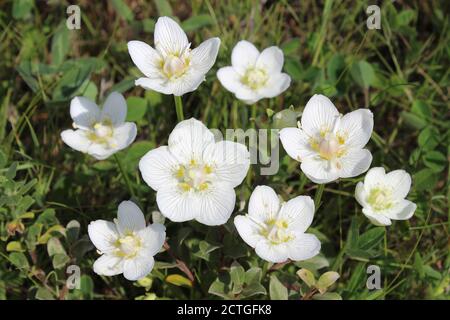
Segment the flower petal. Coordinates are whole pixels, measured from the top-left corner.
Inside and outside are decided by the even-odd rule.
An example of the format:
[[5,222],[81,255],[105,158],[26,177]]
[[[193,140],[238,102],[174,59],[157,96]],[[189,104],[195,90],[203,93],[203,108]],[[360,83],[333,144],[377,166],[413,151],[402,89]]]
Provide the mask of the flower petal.
[[165,241],[166,235],[166,229],[164,225],[158,223],[154,223],[139,231],[138,230],[138,234],[141,238],[143,242],[143,246],[148,254],[153,256],[157,254],[161,249]]
[[366,193],[370,193],[371,189],[377,186],[384,185],[385,183],[385,178],[386,174],[385,173],[385,169],[382,167],[374,167],[369,170],[365,176],[364,181],[364,188],[366,192]]
[[243,75],[246,69],[250,67],[254,67],[258,58],[260,54],[257,48],[251,43],[245,40],[240,40],[235,46],[232,51],[231,59],[233,68],[240,74]]
[[123,95],[117,92],[112,92],[107,98],[103,106],[101,113],[101,119],[103,120],[108,119],[112,121],[113,125],[117,126],[124,123],[127,113],[127,104]]
[[223,67],[218,70],[217,76],[222,85],[229,91],[235,94],[236,98],[245,102],[246,103],[251,104],[257,101],[263,97],[256,92],[257,91],[252,90],[246,86],[241,82],[241,75],[239,75],[233,67]]
[[214,136],[210,130],[201,122],[193,118],[179,122],[169,136],[168,144],[170,152],[180,161],[187,162],[194,160],[200,160],[202,156],[203,152],[207,145],[214,143]]
[[280,207],[280,201],[276,193],[271,187],[262,185],[256,187],[252,193],[249,200],[248,210],[248,214],[253,218],[257,219],[257,221],[264,222],[270,219],[276,218],[278,214]]
[[230,217],[235,207],[236,195],[234,190],[229,183],[218,182],[210,185],[207,190],[196,195],[195,207],[196,215],[195,219],[199,222],[206,225],[213,226],[225,224]]
[[304,233],[308,229],[311,224],[313,220],[314,214],[315,209],[313,200],[308,196],[298,196],[294,198],[283,204],[278,215],[278,219],[286,220],[289,229],[300,233]]
[[136,86],[140,86],[148,90],[153,90],[160,93],[168,95],[173,94],[172,90],[173,88],[166,83],[163,79],[159,78],[145,78],[143,77],[136,80],[135,83]]
[[275,97],[279,95],[287,89],[290,85],[291,80],[290,76],[284,73],[280,73],[272,75],[271,75],[265,86],[259,89],[258,88],[258,93],[262,96],[266,98],[271,98]]
[[302,128],[309,136],[314,136],[318,135],[322,131],[332,131],[334,127],[335,121],[338,119],[339,113],[335,106],[330,100],[330,99],[323,95],[315,94],[307,103],[303,111],[301,120]]
[[247,216],[239,215],[234,218],[234,223],[237,230],[242,239],[251,247],[255,248],[258,242],[265,239],[259,234],[260,228],[253,220]]
[[267,261],[274,263],[278,263],[285,262],[288,258],[288,247],[284,244],[272,244],[269,240],[264,240],[258,242],[255,248],[256,254],[261,258]]
[[94,262],[93,269],[96,274],[107,276],[112,276],[120,274],[123,272],[123,260],[120,258],[114,255],[107,255],[105,254],[101,256]]
[[100,110],[96,104],[90,100],[84,97],[79,96],[75,97],[71,100],[70,109],[70,114],[75,124],[79,128],[84,129],[88,129],[92,127],[94,123],[98,121],[100,117]]
[[192,68],[187,71],[187,73],[180,77],[174,80],[169,81],[167,84],[170,92],[176,96],[181,96],[185,94],[196,90],[199,86],[205,79],[205,74],[196,70]]
[[368,170],[372,161],[372,155],[369,150],[365,149],[352,149],[340,159],[340,163],[342,167],[339,173],[340,177],[345,178],[349,178],[357,176],[363,173]]
[[375,213],[369,208],[363,208],[362,212],[370,221],[372,223],[377,226],[388,226],[392,224],[391,220],[386,216],[382,214],[376,213]]
[[189,44],[188,39],[185,33],[179,25],[172,19],[168,17],[160,17],[155,24],[154,39],[156,49],[161,53],[165,55],[173,54],[175,55],[179,55],[187,48]]
[[214,144],[207,145],[203,155],[203,160],[211,166],[215,174],[219,180],[229,182],[234,187],[242,183],[243,179],[246,177],[250,164],[250,154],[246,146],[240,143],[236,143],[231,141],[221,141]]
[[115,128],[114,129],[114,138],[116,145],[116,150],[120,150],[124,149],[130,145],[135,139],[137,134],[137,128],[135,123],[131,122],[126,122]]
[[146,223],[144,215],[141,210],[134,202],[130,201],[123,201],[119,204],[118,211],[118,227],[121,234],[124,234],[131,231],[138,231],[146,228]]
[[115,250],[115,243],[119,236],[117,229],[114,223],[108,221],[102,220],[98,220],[91,222],[88,226],[88,234],[91,241],[98,250],[103,253],[107,253]]
[[286,243],[289,258],[294,261],[300,261],[309,259],[319,254],[321,248],[321,244],[317,237],[313,234],[297,233],[294,239]]
[[266,70],[268,74],[276,74],[281,72],[284,62],[284,56],[282,50],[276,46],[272,46],[263,50],[260,54],[256,62],[256,67],[261,68]]
[[336,134],[345,139],[345,145],[354,148],[363,148],[368,142],[371,136],[373,129],[374,122],[372,112],[368,109],[358,109],[345,115],[340,119]]
[[82,152],[86,153],[90,146],[91,145],[91,141],[87,138],[86,133],[85,131],[80,129],[78,130],[72,130],[68,129],[61,132],[61,137],[64,143],[71,147],[71,148],[76,150]]
[[98,160],[103,160],[109,157],[117,151],[117,149],[112,148],[105,144],[101,143],[92,143],[89,148],[87,152],[89,154]]
[[155,262],[153,256],[149,255],[138,255],[132,259],[127,259],[124,261],[123,270],[124,277],[128,280],[133,281],[139,280],[149,274],[153,268]]
[[130,41],[127,45],[129,54],[133,62],[144,75],[149,78],[156,78],[161,76],[159,65],[161,63],[162,59],[158,52],[149,45],[144,42],[140,41]]
[[418,206],[414,203],[408,200],[402,200],[398,205],[393,207],[393,208],[386,210],[385,215],[389,218],[395,220],[405,220],[410,219],[413,215],[417,207]]
[[191,220],[195,218],[197,213],[196,212],[195,202],[188,192],[183,192],[178,188],[176,184],[170,183],[165,184],[158,189],[156,198],[158,207],[163,215],[169,219],[174,222],[182,222]]
[[179,165],[177,161],[170,152],[167,146],[161,146],[157,148],[152,150],[151,150],[144,155],[141,159],[139,163],[139,169],[145,182],[154,190],[158,190],[169,183],[175,183],[174,172],[178,169]]
[[216,37],[207,40],[203,42],[196,48],[191,51],[191,64],[190,68],[195,69],[198,73],[206,74],[211,68],[214,64],[216,60],[221,41]]
[[296,128],[283,128],[280,132],[280,139],[285,150],[289,156],[297,161],[302,161],[304,158],[312,156],[316,153],[311,149],[308,137],[303,130]]
[[301,165],[301,169],[310,180],[316,183],[321,184],[328,183],[338,179],[339,175],[338,171],[333,167],[329,161],[316,157],[308,157],[302,161]]
[[398,199],[402,199],[406,197],[410,190],[411,186],[411,176],[404,170],[395,170],[390,172],[385,175],[385,183],[392,188],[393,192],[393,196]]
[[362,182],[358,182],[355,189],[355,198],[360,205],[364,207],[365,206],[367,205],[366,199],[367,195],[366,191],[364,187],[364,183]]

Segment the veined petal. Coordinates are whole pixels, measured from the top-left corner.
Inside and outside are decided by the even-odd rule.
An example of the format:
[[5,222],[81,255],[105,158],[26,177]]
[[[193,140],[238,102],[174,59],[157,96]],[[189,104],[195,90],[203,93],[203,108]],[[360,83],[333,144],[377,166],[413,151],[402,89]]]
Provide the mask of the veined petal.
[[98,160],[103,160],[109,157],[117,151],[117,149],[110,148],[110,147],[102,143],[92,143],[89,148],[87,152],[89,154]]
[[277,74],[271,75],[265,86],[259,89],[258,88],[258,93],[266,98],[271,98],[275,97],[279,95],[283,92],[289,87],[291,80],[290,76],[285,73],[279,73]]
[[373,129],[373,116],[372,112],[368,109],[359,109],[345,115],[340,119],[338,127],[336,131],[337,135],[345,140],[345,145],[352,148],[363,148],[368,142],[371,136]]
[[302,161],[301,165],[301,169],[310,180],[316,183],[321,184],[328,183],[333,181],[339,178],[339,174],[337,170],[331,165],[330,161],[325,160],[317,157],[308,157]]
[[294,239],[286,243],[289,258],[294,261],[301,261],[309,259],[315,256],[320,253],[321,244],[317,237],[314,234],[296,233]]
[[261,258],[267,261],[274,263],[278,263],[285,262],[288,258],[289,255],[287,246],[284,244],[273,244],[269,241],[265,239],[265,240],[258,242],[255,248],[256,254]]
[[181,96],[187,93],[195,91],[199,86],[205,79],[205,74],[194,69],[190,68],[187,73],[180,77],[176,79],[168,81],[167,84],[170,92],[176,96]]
[[390,172],[385,175],[385,183],[392,188],[393,196],[398,199],[402,199],[406,197],[410,190],[411,186],[411,176],[404,170],[395,170]]
[[153,256],[149,255],[138,255],[132,259],[125,259],[123,266],[123,272],[124,276],[127,280],[134,281],[138,280],[144,277],[152,271],[154,264],[154,260]]
[[136,79],[135,84],[136,86],[140,86],[148,90],[153,90],[160,93],[168,95],[169,94],[173,94],[172,89],[173,89],[170,85],[169,87],[168,82],[166,82],[161,78],[143,78]]
[[204,149],[203,160],[213,168],[214,172],[219,180],[229,182],[234,187],[242,183],[243,179],[246,177],[250,164],[250,154],[246,146],[242,144],[229,141],[222,141],[212,144],[210,144]]
[[368,170],[372,161],[372,155],[369,150],[365,149],[351,149],[341,158],[339,160],[342,167],[339,172],[340,177],[344,178],[348,178],[357,176],[363,173]]
[[366,193],[369,193],[372,188],[376,187],[381,185],[382,187],[385,183],[385,178],[386,174],[385,173],[385,169],[382,167],[372,167],[366,174],[364,180],[364,188]]
[[158,223],[154,223],[139,231],[138,230],[138,234],[143,242],[143,246],[146,253],[152,256],[156,255],[161,249],[165,241],[166,235],[166,229],[164,225]]
[[280,207],[280,201],[276,193],[271,187],[262,185],[263,186],[257,186],[252,193],[249,200],[248,213],[251,217],[256,219],[261,222],[276,218],[278,214]]
[[137,231],[142,230],[146,228],[146,224],[144,215],[141,210],[134,202],[130,201],[122,201],[118,208],[118,226],[120,234],[125,234],[131,231]]
[[308,196],[298,196],[288,201],[282,205],[277,219],[282,219],[286,221],[289,229],[300,233],[304,233],[308,229],[311,224],[313,220],[314,214],[315,209],[313,200]]
[[256,62],[256,67],[264,69],[270,74],[276,74],[281,72],[284,62],[284,57],[283,53],[281,49],[275,46],[271,46],[263,50],[260,54]]
[[117,150],[121,150],[127,147],[135,140],[137,133],[137,128],[135,123],[131,122],[126,122],[115,128],[114,129],[114,138],[116,145]]
[[120,274],[123,272],[123,260],[120,258],[114,255],[107,255],[105,254],[101,256],[94,262],[93,269],[96,274],[107,276],[112,276]]
[[191,64],[190,68],[195,69],[198,73],[206,74],[211,68],[215,63],[218,52],[220,46],[220,42],[221,42],[219,38],[215,37],[207,40],[203,42],[196,48],[192,50],[191,55]]
[[233,68],[240,74],[243,75],[246,69],[250,67],[254,67],[258,58],[260,54],[257,48],[251,43],[245,40],[240,40],[235,46],[232,51],[231,59]]
[[176,159],[170,152],[167,146],[161,146],[148,152],[141,159],[139,163],[139,169],[145,182],[154,190],[158,190],[169,183],[175,183],[174,173],[177,169],[179,165]]
[[237,230],[242,239],[251,247],[255,248],[258,242],[264,240],[264,237],[260,235],[260,227],[252,220],[248,216],[239,215],[234,218],[234,223]]
[[114,245],[119,236],[117,229],[114,223],[108,221],[102,220],[97,220],[92,222],[88,226],[88,234],[91,241],[98,250],[103,253],[107,253],[112,251],[116,248]]
[[72,130],[68,129],[61,132],[61,137],[64,143],[76,150],[79,151],[86,153],[89,148],[91,144],[91,141],[87,138],[86,133],[85,131],[80,129],[76,130]]
[[162,58],[156,50],[149,45],[144,42],[140,41],[131,41],[127,43],[128,47],[128,51],[133,62],[138,68],[146,77],[151,78],[159,77],[161,74],[159,66],[162,62]]
[[355,197],[358,203],[363,207],[367,205],[366,199],[367,195],[366,191],[364,187],[364,183],[362,182],[358,182],[355,189]]
[[339,115],[338,111],[330,99],[323,95],[315,94],[307,103],[304,109],[302,114],[301,121],[302,129],[310,136],[315,136],[323,132],[330,132],[334,129],[334,125]]
[[193,118],[182,121],[178,123],[169,136],[168,145],[170,152],[179,160],[186,163],[192,160],[197,160],[201,159],[204,150],[209,144],[214,143],[214,136],[210,130],[201,122]]
[[234,190],[229,183],[218,182],[210,185],[207,190],[195,195],[195,203],[194,205],[196,213],[195,219],[200,223],[211,226],[221,225],[227,222],[231,215],[235,206],[236,196]]
[[123,95],[117,92],[112,92],[107,98],[103,106],[101,113],[101,119],[103,120],[107,119],[111,120],[112,124],[116,126],[124,123],[127,113],[127,105]]
[[160,17],[155,24],[154,39],[156,49],[161,53],[165,55],[173,54],[174,55],[179,55],[187,48],[189,44],[188,39],[185,33],[179,25],[172,19],[168,17]]
[[391,220],[386,216],[382,214],[376,213],[375,213],[369,208],[363,208],[363,213],[371,222],[372,223],[377,226],[388,226],[392,224]]
[[163,215],[169,219],[174,222],[182,222],[191,220],[195,218],[197,213],[196,208],[195,198],[193,198],[189,192],[183,192],[178,188],[176,184],[171,183],[167,183],[166,185],[161,186],[158,190],[156,198],[158,207]]
[[75,97],[71,100],[70,109],[70,114],[77,128],[86,129],[91,128],[93,124],[99,120],[100,116],[100,110],[96,104],[90,100],[84,97],[79,96]]
[[300,162],[304,158],[312,156],[316,153],[311,149],[308,137],[303,130],[296,128],[283,128],[280,132],[280,139],[285,150],[290,157]]
[[401,200],[397,205],[392,208],[388,209],[384,212],[384,215],[391,219],[396,220],[405,220],[410,219],[413,215],[417,207],[416,204],[408,200]]

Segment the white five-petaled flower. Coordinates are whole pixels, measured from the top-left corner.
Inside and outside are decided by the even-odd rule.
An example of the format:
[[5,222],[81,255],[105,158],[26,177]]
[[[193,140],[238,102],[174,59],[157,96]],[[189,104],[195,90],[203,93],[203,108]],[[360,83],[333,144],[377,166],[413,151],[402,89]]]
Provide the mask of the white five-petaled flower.
[[165,228],[162,224],[156,223],[146,226],[144,215],[137,205],[130,201],[123,201],[118,208],[118,218],[111,222],[103,220],[97,220],[90,223],[88,227],[88,233],[91,240],[101,255],[95,262],[93,266],[94,272],[100,275],[111,276],[123,273],[124,277],[129,280],[134,281],[143,277],[150,273],[154,265],[154,260],[153,256],[159,252],[163,245],[166,237]]
[[237,43],[232,52],[231,61],[232,65],[218,69],[217,76],[222,85],[228,90],[235,94],[236,98],[244,101],[245,103],[252,104],[263,98],[272,98],[277,96],[288,88],[291,80],[288,74],[281,72],[284,61],[284,56],[282,50],[275,46],[268,47],[260,53],[256,47],[248,41],[242,40]]
[[168,17],[160,17],[155,25],[154,38],[155,49],[143,42],[139,41],[132,41],[128,42],[128,48],[130,56],[134,63],[145,76],[136,80],[135,84],[141,86],[146,89],[154,90],[164,94],[172,94],[180,96],[186,93],[194,91],[205,79],[205,75],[211,68],[215,62],[218,52],[220,44],[220,38],[212,38],[203,42],[196,48],[191,50],[186,34],[176,22]]
[[371,136],[373,128],[373,113],[367,109],[359,109],[342,116],[330,100],[326,96],[316,94],[307,103],[301,116],[301,128],[285,128],[280,131],[280,138],[284,148],[291,158],[301,162],[301,169],[309,179],[316,183],[327,183],[340,178],[346,178],[358,176],[368,170],[372,161],[372,156],[369,150],[364,148]]
[[396,220],[406,220],[412,217],[417,207],[415,203],[405,199],[411,187],[411,177],[405,170],[395,170],[386,174],[384,168],[380,167],[376,167],[370,169],[367,173],[363,182],[358,183],[355,190],[355,196],[357,200],[363,208],[364,215],[374,224],[380,226],[386,226],[391,225],[391,219]]
[[68,129],[63,131],[61,135],[62,140],[69,146],[75,150],[90,154],[98,160],[102,160],[107,158],[118,151],[123,149],[130,145],[134,140],[137,133],[137,129],[135,124],[131,122],[125,122],[127,111],[126,101],[122,95],[116,92],[112,92],[107,98],[101,110],[95,103],[84,97],[76,97],[71,100],[70,108],[70,112],[75,130]]
[[225,223],[229,218],[235,206],[235,193],[234,188],[242,182],[248,171],[250,162],[250,156],[246,146],[242,144],[229,141],[223,141],[215,142],[213,133],[198,120],[192,118],[179,122],[170,135],[168,141],[168,146],[161,146],[148,152],[140,161],[139,168],[145,182],[152,188],[157,191],[157,204],[162,214],[173,221],[180,222],[194,219],[201,223],[208,225],[220,225]]
[[314,203],[309,196],[298,196],[286,202],[281,203],[279,198],[273,189],[267,186],[257,186],[250,197],[248,211],[248,215],[242,215],[234,217],[234,223],[240,236],[249,245],[254,248],[258,256],[265,260],[275,263],[283,262],[289,259],[296,261],[305,260],[313,257],[319,253],[321,246],[320,242],[315,235],[311,234],[305,232],[311,224],[314,216]]

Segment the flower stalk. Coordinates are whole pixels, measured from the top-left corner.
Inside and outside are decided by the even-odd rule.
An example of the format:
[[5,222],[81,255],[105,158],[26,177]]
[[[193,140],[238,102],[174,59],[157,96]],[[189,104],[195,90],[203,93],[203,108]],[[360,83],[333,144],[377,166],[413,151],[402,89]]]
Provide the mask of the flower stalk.
[[174,95],[175,106],[176,110],[177,118],[178,122],[180,122],[184,120],[183,106],[181,96],[178,96]]

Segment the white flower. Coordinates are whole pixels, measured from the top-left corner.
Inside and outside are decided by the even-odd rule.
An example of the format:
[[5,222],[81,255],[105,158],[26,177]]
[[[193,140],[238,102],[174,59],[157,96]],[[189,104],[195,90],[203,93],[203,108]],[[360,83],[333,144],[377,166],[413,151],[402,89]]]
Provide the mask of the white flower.
[[194,219],[201,223],[208,225],[217,225],[224,224],[229,218],[235,206],[235,193],[234,188],[240,184],[246,175],[250,164],[249,153],[245,145],[228,141],[215,142],[213,133],[198,120],[192,118],[179,122],[170,135],[167,146],[162,146],[150,151],[140,160],[139,167],[144,180],[150,187],[157,191],[157,202],[161,213],[172,221],[179,222]]
[[398,170],[392,171],[386,174],[384,168],[380,167],[375,167],[368,171],[363,182],[358,183],[355,190],[355,198],[363,208],[364,215],[374,224],[380,226],[386,226],[391,225],[391,219],[396,220],[406,220],[412,217],[417,207],[415,203],[405,199],[411,187],[411,177],[405,170]]
[[281,204],[279,198],[273,189],[267,186],[257,186],[250,197],[248,211],[247,215],[236,216],[233,220],[239,234],[246,243],[255,249],[258,256],[265,260],[275,263],[283,262],[289,259],[294,261],[305,260],[313,257],[319,253],[321,246],[320,242],[315,235],[311,234],[305,232],[311,224],[314,216],[314,203],[309,196],[299,196]]
[[301,162],[301,169],[309,179],[316,183],[327,183],[340,178],[348,178],[357,176],[368,170],[372,161],[372,156],[369,150],[363,149],[369,140],[373,129],[373,113],[367,109],[359,109],[342,116],[330,100],[322,95],[315,95],[307,102],[302,115],[300,128],[285,128],[280,131],[280,138],[284,148],[291,158]]
[[164,94],[172,94],[180,96],[188,92],[194,91],[205,79],[205,75],[211,68],[215,62],[220,44],[220,38],[212,38],[203,42],[196,48],[191,50],[186,34],[176,22],[168,17],[160,17],[155,25],[154,38],[155,49],[143,42],[139,41],[132,41],[128,42],[128,48],[130,56],[134,63],[145,76],[136,80],[135,84],[141,86],[146,89],[154,90]]
[[137,205],[130,201],[123,201],[118,208],[118,218],[111,222],[103,220],[97,220],[88,224],[88,233],[91,240],[101,255],[95,262],[93,266],[94,272],[100,275],[111,276],[123,273],[124,277],[129,280],[134,281],[144,277],[151,272],[154,265],[154,260],[153,256],[159,252],[163,245],[166,237],[165,228],[163,225],[156,223],[146,226],[144,215]]
[[122,95],[116,92],[112,92],[107,98],[101,111],[95,103],[84,97],[76,97],[71,100],[70,109],[70,113],[74,122],[73,125],[76,130],[66,130],[61,133],[62,140],[69,146],[75,150],[90,154],[98,160],[102,160],[107,158],[118,151],[123,149],[130,145],[135,139],[137,131],[136,125],[131,122],[125,122],[127,111],[126,101]]
[[284,61],[283,51],[275,46],[268,47],[260,53],[256,47],[248,41],[243,40],[238,42],[233,49],[231,59],[233,65],[218,69],[217,76],[222,85],[229,91],[234,93],[237,99],[243,100],[245,103],[252,104],[263,98],[272,98],[279,95],[289,87],[291,79],[286,73],[281,73]]

